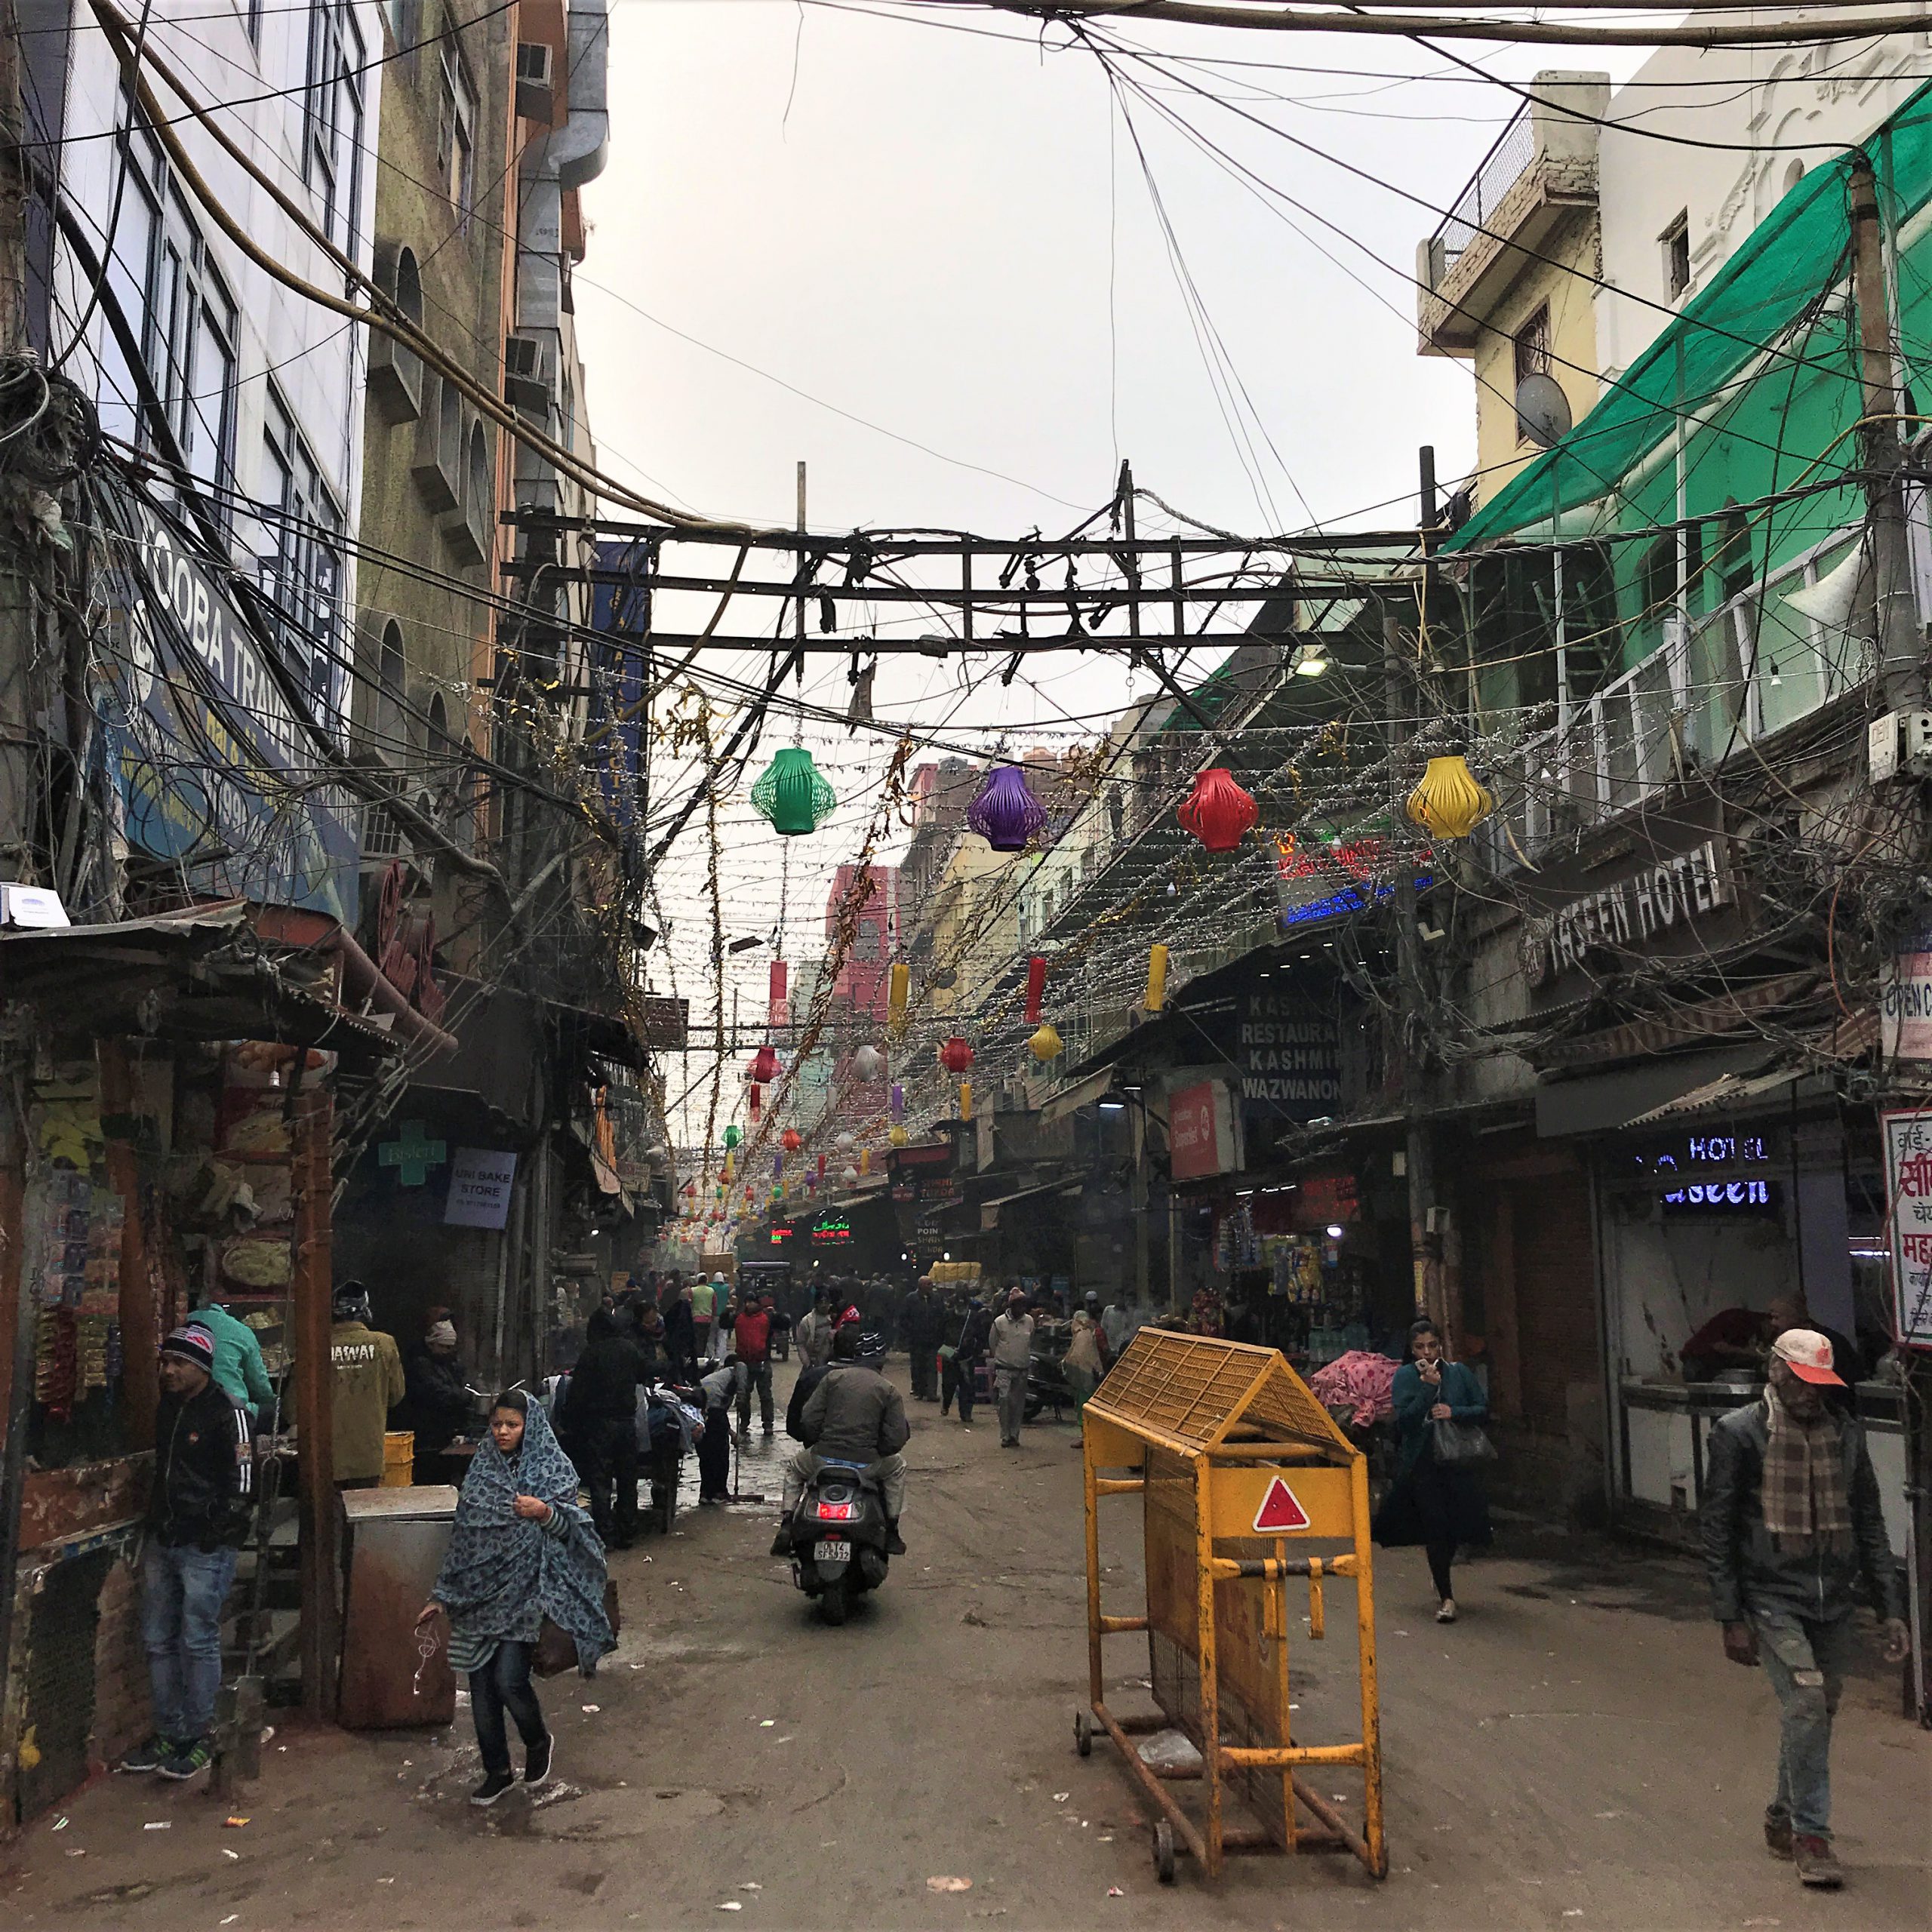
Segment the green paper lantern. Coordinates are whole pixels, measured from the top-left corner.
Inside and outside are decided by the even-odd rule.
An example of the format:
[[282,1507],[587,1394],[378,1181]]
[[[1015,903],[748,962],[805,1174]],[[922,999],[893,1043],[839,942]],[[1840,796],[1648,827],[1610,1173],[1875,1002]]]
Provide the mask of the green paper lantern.
[[728,1149],[736,1149],[742,1143],[743,1135],[740,1129],[735,1124],[730,1124],[725,1128],[723,1137],[724,1145]]
[[790,836],[814,832],[836,808],[837,800],[832,787],[817,770],[808,750],[798,746],[779,749],[771,765],[755,783],[750,795],[753,808],[768,820],[780,835]]

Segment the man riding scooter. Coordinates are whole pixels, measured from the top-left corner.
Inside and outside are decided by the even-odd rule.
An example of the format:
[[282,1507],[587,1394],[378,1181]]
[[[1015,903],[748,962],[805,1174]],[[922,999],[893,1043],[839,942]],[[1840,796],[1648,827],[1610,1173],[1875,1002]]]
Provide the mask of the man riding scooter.
[[898,1531],[906,1478],[902,1451],[911,1433],[900,1393],[881,1374],[859,1362],[860,1331],[854,1322],[839,1327],[834,1336],[832,1361],[804,1405],[798,1432],[805,1446],[788,1459],[783,1469],[781,1521],[771,1552],[777,1557],[792,1554],[792,1519],[807,1486],[828,1459],[860,1465],[878,1481],[886,1515],[887,1551],[900,1555],[906,1551]]

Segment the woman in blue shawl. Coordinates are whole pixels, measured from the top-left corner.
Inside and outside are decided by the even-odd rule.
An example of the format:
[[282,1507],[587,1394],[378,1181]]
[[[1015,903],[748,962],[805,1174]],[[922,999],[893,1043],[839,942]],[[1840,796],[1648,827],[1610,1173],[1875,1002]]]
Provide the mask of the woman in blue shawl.
[[518,1390],[499,1394],[493,1404],[488,1439],[478,1451],[460,1496],[452,1540],[432,1596],[418,1618],[419,1628],[445,1612],[450,1621],[449,1657],[452,1668],[468,1672],[474,1720],[486,1777],[470,1801],[491,1805],[512,1786],[505,1715],[513,1718],[526,1749],[525,1783],[535,1787],[552,1773],[554,1746],[531,1680],[531,1658],[546,1616],[575,1641],[580,1672],[588,1677],[615,1641],[605,1608],[605,1551],[578,1501],[579,1475],[556,1441],[543,1407]]

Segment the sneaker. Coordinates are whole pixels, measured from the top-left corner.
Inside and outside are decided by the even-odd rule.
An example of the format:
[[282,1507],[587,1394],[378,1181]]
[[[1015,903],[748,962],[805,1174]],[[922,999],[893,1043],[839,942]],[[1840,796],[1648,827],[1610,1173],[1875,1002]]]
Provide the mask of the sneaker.
[[526,1786],[534,1787],[546,1783],[552,1775],[554,1754],[554,1737],[546,1737],[540,1745],[527,1749],[524,1780]]
[[491,1773],[470,1795],[469,1804],[480,1807],[492,1805],[512,1788],[515,1781],[510,1772],[506,1770]]
[[1794,1836],[1789,1816],[1767,1813],[1764,1821],[1764,1832],[1767,1847],[1772,1855],[1780,1859],[1790,1860],[1794,1857]]
[[156,1767],[159,1776],[174,1781],[187,1780],[208,1767],[213,1762],[214,1753],[208,1740],[203,1737],[186,1743],[178,1743]]
[[164,1762],[173,1756],[175,1748],[170,1740],[157,1734],[150,1737],[125,1755],[115,1767],[119,1772],[131,1774],[144,1774],[158,1772]]
[[1840,1888],[1844,1882],[1844,1869],[1837,1858],[1828,1839],[1816,1835],[1794,1834],[1792,1840],[1793,1856],[1800,1881],[1807,1887],[1828,1889]]
[[1435,1621],[1439,1624],[1452,1624],[1457,1621],[1457,1614],[1454,1598],[1444,1598],[1435,1615]]

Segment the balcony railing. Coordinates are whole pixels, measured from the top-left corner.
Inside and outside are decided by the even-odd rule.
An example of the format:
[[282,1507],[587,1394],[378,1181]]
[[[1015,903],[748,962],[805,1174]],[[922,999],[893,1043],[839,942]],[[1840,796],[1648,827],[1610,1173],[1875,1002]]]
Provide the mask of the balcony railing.
[[1500,807],[1484,828],[1490,863],[1500,872],[1521,865],[1555,841],[1619,816],[1669,785],[1687,766],[1714,768],[1740,746],[1780,731],[1860,683],[1876,666],[1860,628],[1826,625],[1789,607],[1788,598],[1843,561],[1857,537],[1841,531],[1681,629],[1673,614],[1660,648],[1523,746],[1490,775]]
[[1526,103],[1512,117],[1435,232],[1433,238],[1442,267],[1446,269],[1481,232],[1489,227],[1502,201],[1530,166],[1536,155],[1536,134],[1530,105]]

